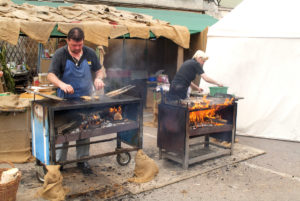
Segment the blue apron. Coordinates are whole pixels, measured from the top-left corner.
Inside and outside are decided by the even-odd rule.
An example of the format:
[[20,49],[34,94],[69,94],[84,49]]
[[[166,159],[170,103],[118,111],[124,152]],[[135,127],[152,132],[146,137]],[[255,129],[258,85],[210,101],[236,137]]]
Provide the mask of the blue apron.
[[87,96],[91,94],[92,90],[92,86],[93,82],[92,81],[92,77],[90,68],[86,59],[85,59],[81,62],[80,66],[76,66],[72,61],[67,59],[64,73],[62,79],[61,79],[64,83],[69,84],[73,87],[75,93],[71,94],[67,94],[59,88],[57,90],[57,96],[64,98],[78,98],[81,96]]

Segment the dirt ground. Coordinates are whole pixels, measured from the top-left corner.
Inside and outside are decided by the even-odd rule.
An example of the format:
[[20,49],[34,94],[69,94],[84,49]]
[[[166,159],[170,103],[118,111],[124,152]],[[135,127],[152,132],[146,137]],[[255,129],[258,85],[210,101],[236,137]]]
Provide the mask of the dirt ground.
[[[169,201],[185,200],[206,201],[239,201],[243,200],[252,201],[276,201],[281,200],[300,201],[300,143],[275,140],[238,136],[239,143],[247,145],[264,150],[265,154],[248,160],[243,162],[228,166],[188,179],[157,189],[135,195],[127,195],[111,200],[117,200],[128,201],[132,200],[143,201],[160,201],[164,200]],[[156,128],[144,127],[144,141],[147,146],[155,145],[156,141]],[[89,196],[73,200],[83,201],[92,200],[98,200]],[[151,119],[151,115],[146,114],[144,120]]]
[[[137,194],[128,193],[125,189],[121,189],[117,184],[106,185],[107,189],[103,192],[95,191],[73,198],[69,198],[66,200],[79,201],[108,200],[122,200],[126,201],[135,200],[147,201],[160,200],[172,201],[181,200],[198,200],[213,201],[218,200],[223,201],[227,200],[268,201],[279,200],[300,201],[300,143],[265,139],[249,137],[238,136],[239,143],[260,149],[267,153],[242,162],[229,165],[199,175],[188,179],[159,188]],[[43,185],[36,181],[35,176],[33,172],[34,164],[16,164],[27,176],[28,181],[23,180],[21,184],[22,186],[19,190],[23,192],[22,196],[17,197],[17,201],[22,201],[27,200],[24,192],[29,195],[34,193],[35,189]],[[145,152],[152,157],[157,156],[156,141],[157,129],[152,127],[144,127],[143,135],[144,147]],[[110,160],[116,163],[114,157],[100,159],[90,160],[91,165],[99,167],[102,172],[107,172],[108,176],[111,169],[109,165]],[[154,117],[149,113],[145,112],[144,117],[144,121],[149,121]],[[109,192],[120,192],[115,196],[104,196],[102,195]],[[116,172],[122,173],[124,167],[120,167]],[[136,153],[132,153],[133,158]],[[148,150],[154,150],[153,153]],[[41,201],[42,199],[35,199]],[[76,169],[74,174],[76,175]]]

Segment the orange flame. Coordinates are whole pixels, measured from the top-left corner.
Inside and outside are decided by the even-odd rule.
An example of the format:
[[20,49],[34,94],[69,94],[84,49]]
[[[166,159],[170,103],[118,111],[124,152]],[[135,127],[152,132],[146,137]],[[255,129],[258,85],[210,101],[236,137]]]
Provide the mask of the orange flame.
[[111,107],[109,110],[110,113],[120,113],[121,114],[122,113],[122,109],[120,105],[117,109],[116,107]]
[[[222,106],[226,106],[231,105],[234,99],[233,98],[229,100],[228,97],[222,104],[212,105],[210,108],[209,105],[210,101],[206,99],[206,97],[205,95],[202,99],[201,103],[195,103],[194,106],[190,107],[189,108],[190,111],[189,116],[190,124],[193,125],[198,126],[198,123],[203,124],[212,124],[217,126],[224,125],[223,123],[214,122],[213,120],[217,119],[218,120],[222,120],[220,116],[215,114]],[[198,111],[194,111],[192,110],[196,110],[199,109]]]

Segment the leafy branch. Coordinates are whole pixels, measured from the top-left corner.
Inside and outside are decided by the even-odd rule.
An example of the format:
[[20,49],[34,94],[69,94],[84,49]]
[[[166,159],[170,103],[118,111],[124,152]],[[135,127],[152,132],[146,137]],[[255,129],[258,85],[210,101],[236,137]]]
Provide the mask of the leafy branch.
[[6,57],[6,48],[4,45],[1,47],[0,58],[0,68],[2,69],[5,82],[6,83],[7,91],[14,93],[15,93],[15,83],[13,78],[12,77],[10,70],[7,66]]

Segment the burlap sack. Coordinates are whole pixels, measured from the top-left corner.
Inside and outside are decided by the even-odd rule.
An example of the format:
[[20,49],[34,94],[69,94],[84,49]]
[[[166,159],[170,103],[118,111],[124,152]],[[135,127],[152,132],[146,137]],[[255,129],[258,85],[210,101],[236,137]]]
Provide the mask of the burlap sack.
[[56,25],[55,23],[43,22],[32,22],[24,21],[22,22],[21,23],[21,31],[34,40],[41,43],[46,44],[55,25]]
[[47,172],[48,171],[44,178],[44,183],[42,188],[37,191],[36,196],[37,197],[41,197],[44,199],[52,201],[61,201],[65,200],[65,197],[66,195],[69,191],[69,189],[62,186],[63,178],[59,169],[60,167],[60,165],[48,165],[47,167],[46,165]]
[[20,24],[18,21],[7,19],[1,18],[0,21],[0,40],[3,40],[8,42],[14,45],[16,45],[17,44],[20,31]]
[[152,24],[150,28],[150,29],[157,38],[162,36],[171,40],[175,43],[184,48],[189,48],[190,34],[187,28],[183,26],[179,26],[175,25],[173,26],[169,25],[153,24]]
[[127,26],[123,25],[112,25],[110,34],[110,38],[112,39],[116,38],[120,36],[122,36],[130,32],[128,31]]
[[[19,96],[10,95],[12,96],[4,96],[0,98],[0,110],[2,111],[0,114],[0,160],[18,163],[22,163],[26,162],[31,161],[32,157],[31,155],[30,134],[31,136],[30,127],[30,113],[29,100],[25,100],[19,99]],[[23,110],[19,112],[8,112],[10,111],[19,110]]]
[[103,23],[99,22],[84,22],[83,24],[82,22],[84,32],[85,34],[85,40],[90,42],[99,46],[103,46],[101,45],[108,47],[108,38],[110,34],[111,26],[108,24]]
[[73,27],[78,27],[82,29],[83,29],[83,25],[79,23],[71,23],[73,24],[69,23],[58,23],[58,31],[59,31],[67,35],[70,29],[75,28]]
[[147,39],[150,37],[150,27],[144,24],[142,24],[126,22],[125,25],[127,26],[130,36],[131,37],[133,38],[134,37],[138,38]]
[[140,149],[137,153],[135,159],[135,164],[136,162],[134,173],[135,177],[131,178],[128,179],[129,182],[139,183],[143,183],[151,181],[158,173],[159,171],[158,167],[154,161],[154,160],[150,158]]

